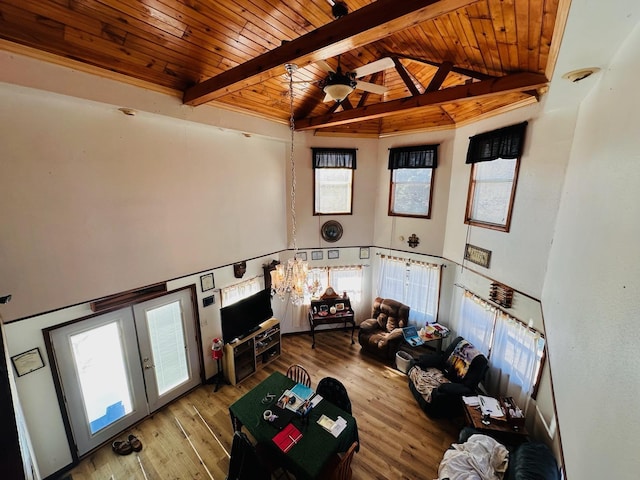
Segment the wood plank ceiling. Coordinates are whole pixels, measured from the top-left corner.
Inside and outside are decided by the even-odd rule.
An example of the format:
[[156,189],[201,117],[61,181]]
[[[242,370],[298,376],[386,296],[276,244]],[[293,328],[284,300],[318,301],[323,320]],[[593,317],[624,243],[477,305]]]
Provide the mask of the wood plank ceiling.
[[[350,13],[336,18],[332,13],[333,0],[51,0],[0,0],[0,48],[18,48],[20,52],[71,65],[86,64],[105,73],[116,72],[119,80],[177,94],[189,105],[211,104],[284,123],[290,120],[289,78],[283,65],[293,63],[299,67],[293,74],[293,100],[297,130],[315,130],[317,134],[361,136],[382,136],[414,131],[449,128],[538,101],[552,72],[571,0],[342,0]],[[349,71],[388,56],[394,66],[358,79],[388,88],[383,95],[355,89],[343,103],[325,102],[320,83],[328,74],[317,61],[323,60],[335,70],[339,60],[343,71]]]

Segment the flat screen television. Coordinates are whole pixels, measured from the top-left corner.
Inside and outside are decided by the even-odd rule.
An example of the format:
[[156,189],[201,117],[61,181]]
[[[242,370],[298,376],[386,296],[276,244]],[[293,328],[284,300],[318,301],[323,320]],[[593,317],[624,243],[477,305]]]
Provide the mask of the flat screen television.
[[221,321],[223,342],[228,343],[235,339],[240,339],[259,329],[260,324],[273,317],[273,311],[271,305],[271,297],[269,289],[265,289],[259,292],[228,306],[221,308]]

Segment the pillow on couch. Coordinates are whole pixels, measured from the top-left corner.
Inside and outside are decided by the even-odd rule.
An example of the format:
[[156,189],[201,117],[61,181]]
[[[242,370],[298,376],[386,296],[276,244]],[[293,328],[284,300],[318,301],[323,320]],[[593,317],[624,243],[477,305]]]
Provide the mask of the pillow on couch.
[[463,339],[457,343],[457,344],[446,361],[445,370],[445,374],[449,380],[460,383],[465,377],[474,358],[475,358],[482,353],[468,341]]

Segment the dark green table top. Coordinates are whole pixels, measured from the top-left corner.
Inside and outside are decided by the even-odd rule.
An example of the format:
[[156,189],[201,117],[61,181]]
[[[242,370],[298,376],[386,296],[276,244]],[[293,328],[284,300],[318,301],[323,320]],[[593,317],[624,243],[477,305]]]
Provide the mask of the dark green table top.
[[[358,439],[358,430],[355,418],[343,410],[324,399],[312,409],[307,424],[303,424],[303,418],[296,416],[291,422],[302,432],[303,438],[285,454],[275,444],[271,439],[278,433],[278,429],[262,418],[264,411],[273,407],[283,392],[295,385],[294,381],[279,372],[274,372],[266,379],[230,406],[230,412],[251,434],[257,442],[263,444],[274,454],[281,458],[283,466],[299,479],[315,479],[319,477],[324,467],[335,453],[347,451],[350,445]],[[347,421],[347,425],[337,438],[316,423],[322,413],[335,421],[339,415]],[[273,400],[263,404],[263,400],[268,393],[274,395]]]

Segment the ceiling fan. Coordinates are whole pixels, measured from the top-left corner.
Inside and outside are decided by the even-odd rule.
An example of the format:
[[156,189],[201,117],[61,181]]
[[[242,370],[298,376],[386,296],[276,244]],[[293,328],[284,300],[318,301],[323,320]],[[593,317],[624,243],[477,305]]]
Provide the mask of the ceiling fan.
[[322,60],[315,62],[318,67],[328,73],[327,77],[319,82],[319,87],[324,91],[325,95],[324,102],[335,101],[339,103],[343,101],[353,90],[358,89],[372,93],[379,94],[383,94],[387,91],[387,87],[378,84],[357,80],[357,79],[395,66],[394,61],[389,57],[385,57],[379,60],[368,63],[351,71],[343,72],[340,65],[340,57],[338,57],[338,67],[334,70],[326,61]]

